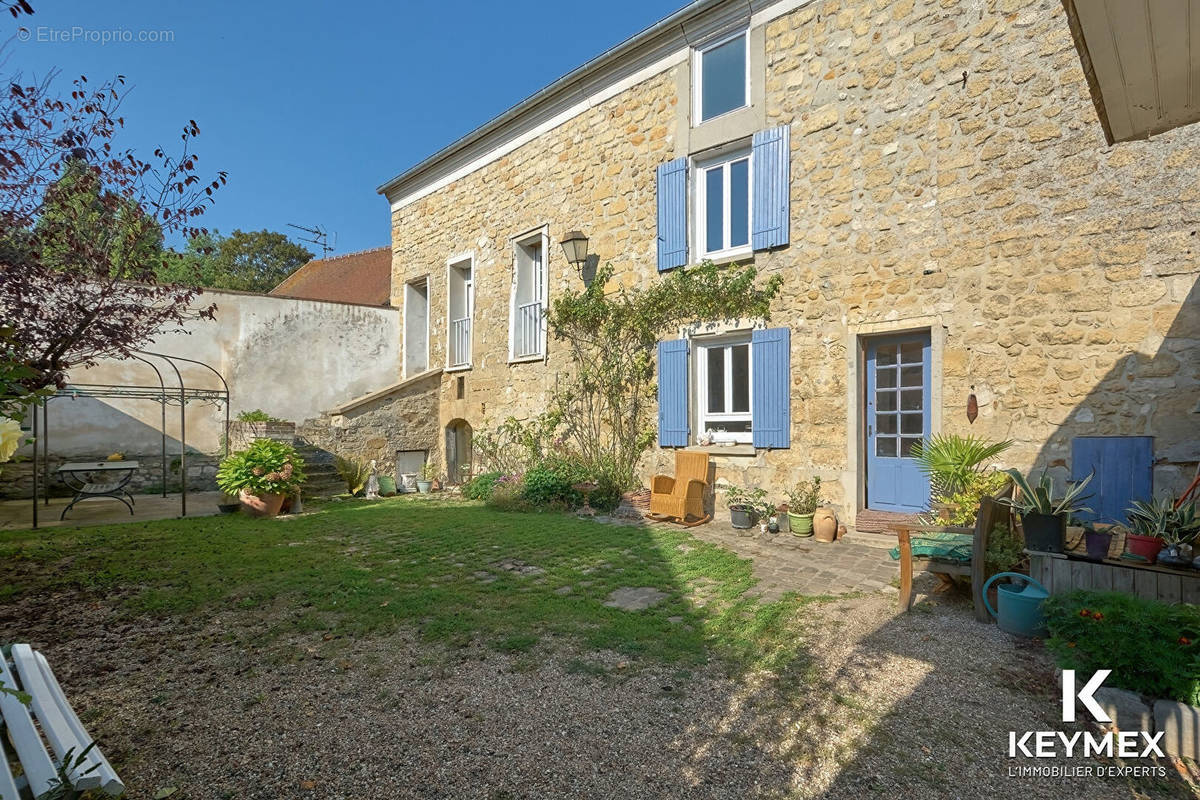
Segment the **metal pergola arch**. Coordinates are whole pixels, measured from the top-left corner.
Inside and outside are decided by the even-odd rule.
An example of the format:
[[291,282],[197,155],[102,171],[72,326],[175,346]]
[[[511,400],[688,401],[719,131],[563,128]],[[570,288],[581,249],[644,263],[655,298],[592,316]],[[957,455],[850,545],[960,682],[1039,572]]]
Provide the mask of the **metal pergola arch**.
[[[133,350],[130,357],[149,366],[157,377],[158,385],[70,383],[41,402],[30,405],[34,453],[32,523],[34,530],[38,527],[39,472],[44,486],[43,504],[49,505],[50,495],[48,406],[51,400],[62,398],[127,399],[153,400],[159,402],[161,410],[160,432],[162,445],[161,458],[162,496],[167,497],[168,452],[166,427],[167,405],[179,404],[180,438],[181,516],[187,517],[187,484],[186,405],[194,401],[224,404],[224,455],[229,456],[230,396],[228,384],[220,372],[207,363],[198,360],[146,350]],[[207,369],[220,381],[221,389],[188,387],[184,381],[178,363],[193,364]],[[168,386],[159,367],[150,358],[162,359],[175,374],[178,386]],[[40,437],[38,419],[39,409],[41,414]]]

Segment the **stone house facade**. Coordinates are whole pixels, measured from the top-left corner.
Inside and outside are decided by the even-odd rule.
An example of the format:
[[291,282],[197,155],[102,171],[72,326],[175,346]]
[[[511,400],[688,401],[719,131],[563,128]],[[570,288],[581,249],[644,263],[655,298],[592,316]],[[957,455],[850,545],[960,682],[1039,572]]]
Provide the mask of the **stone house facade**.
[[[660,442],[643,464],[646,475],[669,468],[674,447],[709,447],[719,484],[759,485],[778,498],[800,478],[820,474],[843,520],[853,523],[860,510],[911,511],[928,498],[906,455],[913,441],[939,431],[1015,440],[1006,464],[1071,469],[1072,439],[1088,436],[1153,436],[1154,483],[1177,490],[1200,461],[1200,316],[1196,227],[1200,212],[1200,129],[1187,126],[1143,140],[1109,145],[1061,0],[787,0],[740,2],[695,3],[602,56],[379,188],[391,204],[393,306],[402,310],[403,378],[436,369],[440,459],[462,463],[472,430],[543,411],[567,355],[548,338],[539,314],[549,299],[582,280],[558,245],[566,230],[583,230],[593,253],[616,268],[613,288],[643,285],[703,259],[749,265],[784,280],[769,321],[701,321],[660,350]],[[967,420],[972,394],[979,416]]]

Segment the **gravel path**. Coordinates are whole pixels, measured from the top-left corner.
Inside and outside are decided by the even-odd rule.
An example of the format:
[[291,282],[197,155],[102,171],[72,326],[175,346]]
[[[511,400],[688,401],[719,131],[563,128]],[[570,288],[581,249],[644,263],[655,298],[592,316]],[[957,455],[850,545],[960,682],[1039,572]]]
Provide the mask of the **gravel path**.
[[252,648],[261,621],[243,612],[196,629],[163,622],[114,626],[105,607],[64,595],[0,608],[0,639],[30,639],[45,650],[70,695],[129,783],[129,797],[216,798],[741,798],[749,796],[811,798],[1118,798],[1190,795],[1180,782],[1132,786],[1116,780],[1058,781],[1008,777],[1007,730],[1051,727],[1057,707],[1053,675],[1042,650],[1019,647],[993,627],[977,625],[962,602],[928,602],[912,614],[894,617],[894,596],[873,595],[808,607],[798,628],[810,657],[794,674],[726,676],[716,664],[690,671],[641,664],[613,654],[573,653],[569,645],[513,657],[475,646],[449,652],[402,634],[359,641],[308,638]]

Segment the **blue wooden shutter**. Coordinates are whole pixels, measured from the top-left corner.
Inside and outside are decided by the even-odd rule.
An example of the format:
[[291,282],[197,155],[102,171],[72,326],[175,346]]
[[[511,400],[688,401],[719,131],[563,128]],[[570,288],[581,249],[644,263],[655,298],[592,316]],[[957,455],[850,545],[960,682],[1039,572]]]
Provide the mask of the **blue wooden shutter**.
[[790,215],[790,126],[783,126],[756,132],[753,136],[753,202],[752,243],[754,251],[787,245],[789,241]]
[[790,444],[790,332],[787,327],[752,331],[752,441],[755,448],[788,448]]
[[657,170],[657,265],[659,272],[685,265],[687,258],[687,159],[682,157],[660,165]]
[[660,341],[658,345],[658,389],[659,445],[663,447],[682,447],[687,445],[689,432],[687,403],[688,391],[688,344],[685,339]]
[[1093,512],[1082,512],[1076,515],[1080,520],[1125,523],[1127,510],[1134,500],[1149,501],[1152,496],[1153,470],[1153,437],[1121,436],[1102,436],[1098,437],[1075,437],[1072,441],[1071,480],[1082,480],[1094,471],[1094,476],[1085,491],[1088,496],[1084,502]]

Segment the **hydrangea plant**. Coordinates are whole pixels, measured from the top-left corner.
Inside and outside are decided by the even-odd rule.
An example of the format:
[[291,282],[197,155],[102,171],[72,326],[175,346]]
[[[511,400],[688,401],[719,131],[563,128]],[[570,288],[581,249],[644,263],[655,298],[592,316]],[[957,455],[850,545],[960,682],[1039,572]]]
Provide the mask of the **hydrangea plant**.
[[228,495],[236,495],[243,490],[255,495],[278,494],[289,494],[305,480],[303,461],[290,444],[270,439],[257,439],[245,450],[232,455],[221,462],[216,477],[219,488]]

